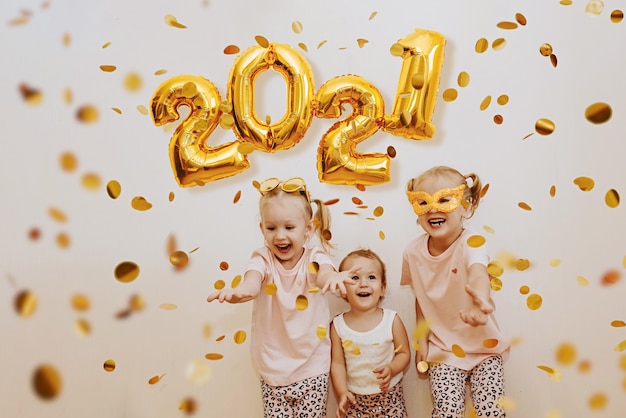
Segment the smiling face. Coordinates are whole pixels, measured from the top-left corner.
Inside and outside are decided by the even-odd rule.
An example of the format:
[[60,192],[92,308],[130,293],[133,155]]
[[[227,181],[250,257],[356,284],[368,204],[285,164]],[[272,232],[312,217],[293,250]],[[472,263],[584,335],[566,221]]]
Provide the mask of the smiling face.
[[347,300],[350,305],[352,310],[365,311],[376,309],[385,292],[386,286],[383,267],[378,259],[357,255],[351,255],[342,262],[341,270],[347,270],[357,266],[361,269],[352,275],[354,286],[347,286]]
[[[442,212],[433,207],[428,211],[418,216],[418,223],[430,237],[430,242],[443,251],[456,240],[463,230],[463,221],[468,215],[468,210],[460,203],[455,210],[448,212]],[[430,176],[416,185],[415,190],[423,191],[432,196],[437,196],[439,204],[445,206],[454,196],[443,193],[437,193],[443,189],[454,189],[460,186],[451,179],[445,176]]]
[[303,249],[308,236],[313,230],[313,223],[305,208],[306,201],[298,194],[282,193],[266,198],[260,207],[261,217],[260,228],[264,237],[266,245],[274,255],[286,269],[291,269],[296,265],[303,253]]

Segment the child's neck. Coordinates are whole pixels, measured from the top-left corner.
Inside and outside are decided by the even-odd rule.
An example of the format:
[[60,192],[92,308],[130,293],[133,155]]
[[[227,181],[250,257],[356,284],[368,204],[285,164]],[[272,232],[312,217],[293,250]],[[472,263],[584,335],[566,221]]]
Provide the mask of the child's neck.
[[428,251],[432,256],[436,256],[440,255],[446,251],[460,236],[464,230],[462,227],[458,232],[453,235],[445,237],[435,238],[431,236],[428,237]]
[[367,310],[360,310],[352,309],[344,314],[344,319],[347,325],[352,329],[359,332],[366,332],[376,327],[382,319],[383,313],[383,309],[378,306]]

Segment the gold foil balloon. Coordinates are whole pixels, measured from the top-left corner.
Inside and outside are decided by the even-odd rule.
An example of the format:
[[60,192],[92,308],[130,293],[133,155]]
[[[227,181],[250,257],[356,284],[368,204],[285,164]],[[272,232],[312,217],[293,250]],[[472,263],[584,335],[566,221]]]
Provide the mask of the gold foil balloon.
[[218,89],[209,81],[202,77],[189,75],[180,75],[163,82],[154,93],[151,102],[152,117],[155,125],[160,126],[180,119],[178,108],[182,105],[188,106],[190,110],[189,115],[177,128],[170,141],[169,150],[171,165],[179,186],[186,187],[197,185],[235,175],[247,169],[250,166],[246,156],[239,151],[239,141],[228,142],[214,147],[207,145],[207,139],[217,126],[222,114],[220,107],[222,101]]
[[[302,139],[312,120],[312,106],[311,101],[314,95],[314,88],[312,72],[309,64],[299,52],[287,44],[269,43],[266,47],[259,45],[248,48],[234,62],[229,74],[227,100],[233,104],[234,128],[236,135],[244,142],[251,142],[256,149],[266,152],[290,149]],[[273,124],[259,118],[255,111],[255,79],[261,73],[270,69],[276,71],[284,77],[287,85],[287,94],[286,113],[282,118]]]
[[318,174],[320,181],[328,183],[349,185],[356,184],[368,185],[377,184],[389,181],[390,177],[389,167],[390,159],[388,155],[380,153],[373,153],[361,154],[356,151],[356,145],[371,136],[379,130],[379,122],[383,116],[384,108],[383,98],[378,89],[362,77],[355,75],[344,75],[331,79],[321,86],[316,97],[316,116],[322,118],[339,118],[346,104],[352,107],[352,114],[346,118],[337,122],[323,135],[318,148],[317,162]]
[[[397,136],[401,136],[411,139],[431,139],[435,128],[431,121],[433,115],[443,61],[445,41],[443,35],[433,31],[418,29],[411,34],[399,40],[396,45],[402,45],[402,66],[392,113],[384,116],[384,123],[383,130]],[[421,82],[415,83],[416,78]]]

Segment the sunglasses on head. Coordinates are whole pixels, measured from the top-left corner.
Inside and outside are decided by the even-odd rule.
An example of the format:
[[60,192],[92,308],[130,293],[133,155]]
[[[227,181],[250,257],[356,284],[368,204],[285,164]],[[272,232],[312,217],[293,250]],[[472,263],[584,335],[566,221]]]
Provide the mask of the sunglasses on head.
[[307,202],[311,203],[304,179],[300,177],[295,177],[285,180],[281,180],[277,178],[269,178],[259,183],[254,181],[254,185],[262,195],[266,195],[273,190],[279,187],[283,191],[287,193],[293,193],[298,192],[306,198]]

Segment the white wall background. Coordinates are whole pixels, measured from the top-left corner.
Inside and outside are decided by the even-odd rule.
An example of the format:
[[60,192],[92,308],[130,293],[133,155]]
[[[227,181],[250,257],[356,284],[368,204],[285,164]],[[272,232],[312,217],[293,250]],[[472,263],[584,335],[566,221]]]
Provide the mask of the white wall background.
[[[610,13],[625,6],[620,0],[606,0],[600,14],[586,14],[584,0],[566,6],[556,1],[374,1],[247,1],[238,0],[143,1],[7,0],[0,4],[1,215],[0,220],[0,359],[0,415],[8,417],[172,417],[186,414],[178,408],[186,398],[196,401],[195,417],[248,417],[261,415],[259,383],[249,361],[248,341],[236,345],[232,335],[239,330],[249,331],[251,305],[212,305],[204,301],[218,279],[228,283],[241,272],[252,250],[263,243],[258,229],[257,194],[250,182],[268,177],[304,176],[314,197],[341,200],[331,207],[336,260],[358,246],[373,248],[387,261],[390,284],[385,304],[399,311],[410,331],[414,315],[410,290],[398,287],[402,247],[420,231],[402,190],[407,179],[433,165],[444,164],[479,174],[490,190],[470,225],[485,234],[493,258],[528,259],[532,268],[521,272],[508,267],[502,276],[503,289],[495,294],[501,326],[516,344],[505,369],[511,417],[619,417],[626,407],[626,354],[615,349],[626,337],[626,329],[610,325],[626,319],[623,280],[604,286],[601,278],[612,269],[623,275],[626,245],[624,204],[610,209],[603,199],[610,188],[624,195],[626,180],[624,169],[626,113],[623,48],[626,22],[611,22]],[[359,73],[382,91],[387,114],[392,108],[401,61],[388,53],[391,45],[417,28],[439,31],[448,39],[434,119],[437,131],[431,141],[413,141],[380,132],[359,146],[360,151],[383,152],[392,145],[398,154],[391,162],[391,182],[361,191],[352,186],[319,183],[315,167],[317,143],[333,121],[314,119],[304,139],[292,149],[271,154],[254,151],[248,171],[201,187],[179,188],[171,172],[167,148],[172,131],[157,127],[136,106],[149,106],[153,91],[167,78],[182,74],[202,75],[213,82],[225,98],[228,72],[236,57],[222,53],[226,46],[252,47],[258,34],[273,42],[307,46],[316,88],[334,76]],[[256,93],[258,113],[278,121],[284,110],[284,80],[268,72]],[[428,385],[411,367],[405,381],[410,417],[429,417]],[[42,400],[32,388],[32,374],[42,364],[51,364],[62,378],[62,388],[54,399]],[[592,124],[584,118],[585,109],[594,102],[609,103],[614,114],[606,124]],[[135,261],[142,271],[134,283],[120,283],[114,278],[114,267],[122,261]],[[25,318],[14,308],[17,295],[24,290],[37,297],[37,308]],[[168,262],[170,240],[190,256],[189,266],[179,272]],[[74,113],[83,105],[94,105],[100,113],[96,123],[80,123]],[[474,52],[477,39],[506,38],[504,49]],[[540,310],[530,310],[519,288],[524,285],[544,299]],[[132,294],[143,297],[145,309],[120,320]],[[532,135],[537,119],[551,119],[557,127],[552,135]],[[42,93],[39,104],[26,103],[18,88],[23,83]],[[571,364],[561,363],[556,353],[563,344],[572,344],[577,352]],[[522,13],[529,23],[512,31],[496,27],[500,21],[515,21],[515,13]],[[79,160],[76,171],[63,171],[58,158],[68,151]],[[541,44],[550,42],[559,61],[556,68],[538,51]],[[136,72],[144,83],[133,93],[124,88],[124,77]],[[154,207],[141,213],[130,206],[133,196],[144,196]],[[86,173],[96,173],[102,184],[94,190],[84,187],[81,180]],[[211,138],[212,145],[234,140],[234,133],[218,129]],[[104,187],[112,179],[122,184],[122,195],[114,201]],[[584,193],[573,182],[583,175],[595,180],[595,188]],[[91,302],[87,311],[75,310],[70,300],[80,293]],[[460,91],[457,101],[444,102],[440,94],[450,87]],[[563,378],[556,382],[537,366],[556,367]],[[471,84],[460,89],[456,78],[462,70],[470,74]],[[86,336],[76,331],[75,321],[85,320],[92,329]],[[163,21],[170,13],[188,28],[173,28]],[[62,248],[55,239],[60,232],[70,237],[70,246]],[[189,377],[189,370],[206,370],[201,382]],[[64,223],[49,215],[52,207],[68,217]],[[114,359],[117,366],[111,373],[102,368],[106,359]],[[371,221],[373,207],[384,206],[384,215]],[[482,112],[480,102],[489,94],[495,100]],[[368,209],[355,209],[352,196],[361,198]],[[511,98],[503,107],[494,102],[502,93]],[[222,353],[222,360],[205,360],[205,353]],[[116,72],[104,73],[99,65],[116,65]],[[294,20],[302,23],[302,33],[292,31]],[[497,113],[504,117],[501,126],[492,121]],[[339,301],[332,301],[335,312],[345,308]],[[519,201],[531,205],[531,212],[518,207]],[[152,376],[163,376],[157,384],[148,384]],[[161,304],[176,304],[176,310],[162,309]],[[40,231],[39,239],[29,237],[32,230]],[[370,41],[361,49],[357,37]],[[220,270],[222,260],[230,269]]]

